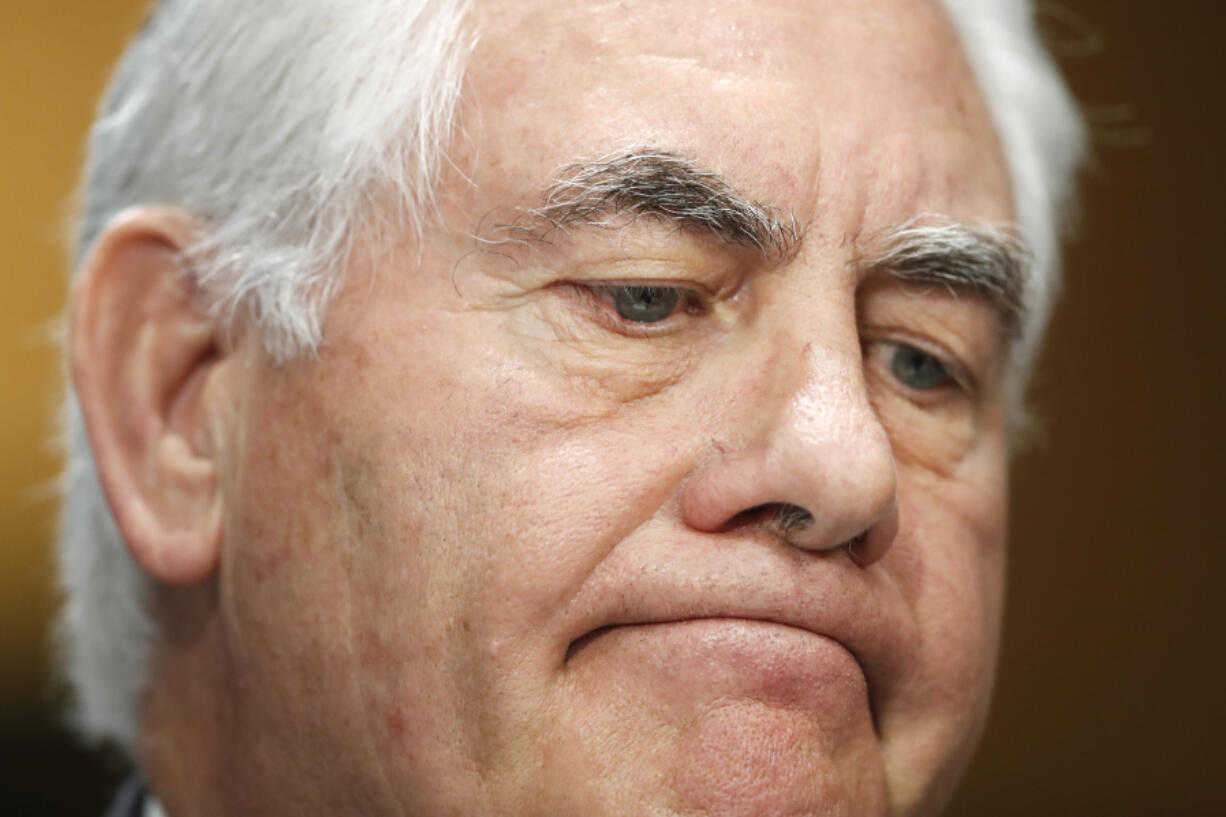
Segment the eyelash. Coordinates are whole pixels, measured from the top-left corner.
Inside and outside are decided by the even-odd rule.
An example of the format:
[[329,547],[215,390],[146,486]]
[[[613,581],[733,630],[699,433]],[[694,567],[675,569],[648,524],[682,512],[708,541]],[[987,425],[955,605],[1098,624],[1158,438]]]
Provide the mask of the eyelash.
[[[588,283],[570,282],[566,285],[585,298],[593,308],[597,318],[608,328],[619,333],[636,337],[648,337],[674,331],[680,315],[684,314],[692,316],[704,314],[708,308],[706,301],[700,293],[692,288],[647,280],[637,281],[592,284]],[[634,289],[654,289],[675,292],[678,297],[677,304],[667,317],[657,321],[634,321],[620,315],[614,300],[618,294]]]
[[[628,282],[598,283],[567,282],[566,286],[585,298],[591,306],[598,320],[613,331],[633,337],[648,337],[672,332],[680,314],[699,315],[709,309],[702,295],[692,288],[647,280],[637,281]],[[871,357],[873,350],[912,350],[931,357],[940,364],[949,381],[929,389],[918,389],[901,381],[888,360],[879,361],[885,375],[899,389],[918,402],[928,402],[946,399],[952,389],[973,397],[978,389],[975,380],[953,355],[941,349],[934,349],[931,343],[908,336],[904,338],[866,340],[863,345],[865,358]],[[666,317],[658,321],[643,322],[630,320],[620,315],[613,299],[627,290],[648,289],[671,290],[679,295],[677,305]]]
[[940,364],[948,380],[930,389],[918,389],[902,381],[893,369],[892,360],[877,358],[876,362],[883,370],[884,376],[899,390],[916,402],[924,403],[941,401],[951,396],[950,392],[955,391],[971,397],[977,393],[977,384],[968,371],[950,354],[942,350],[932,348],[932,344],[909,338],[872,340],[864,342],[864,356],[870,359],[874,357],[874,352],[912,350],[931,357]]

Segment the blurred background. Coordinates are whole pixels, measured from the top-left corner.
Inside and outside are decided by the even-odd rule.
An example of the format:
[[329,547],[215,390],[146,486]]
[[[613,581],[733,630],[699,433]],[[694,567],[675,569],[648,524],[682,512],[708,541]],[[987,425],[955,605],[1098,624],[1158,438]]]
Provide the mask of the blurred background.
[[[1067,287],[1035,385],[1033,402],[1046,430],[1016,464],[1006,636],[995,709],[984,742],[950,814],[969,815],[1226,815],[1222,767],[1226,717],[1223,688],[1226,665],[1226,540],[1221,533],[1226,442],[1226,340],[1222,339],[1226,273],[1208,244],[1223,237],[1223,115],[1222,3],[1200,0],[1165,5],[1104,0],[1064,0],[1044,13],[1045,27],[1096,130],[1096,158],[1085,177],[1082,231],[1068,253]],[[49,623],[56,605],[51,549],[57,457],[50,442],[61,383],[51,332],[64,299],[66,215],[94,105],[123,43],[140,22],[145,0],[44,0],[5,3],[0,41],[0,440],[0,810],[7,814],[98,815],[123,771],[113,759],[80,748],[60,726],[61,697],[49,669]]]

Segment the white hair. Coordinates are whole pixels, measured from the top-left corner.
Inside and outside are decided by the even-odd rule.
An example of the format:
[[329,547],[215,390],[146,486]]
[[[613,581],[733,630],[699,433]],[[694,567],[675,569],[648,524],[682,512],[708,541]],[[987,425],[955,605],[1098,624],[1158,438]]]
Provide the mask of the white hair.
[[[83,189],[77,265],[113,217],[129,206],[164,203],[189,211],[209,225],[209,236],[192,253],[193,274],[220,313],[242,311],[257,323],[270,356],[280,361],[317,348],[325,308],[356,237],[407,228],[421,233],[433,213],[433,196],[472,38],[465,40],[466,0],[163,0],[124,54],[93,129]],[[75,726],[87,738],[108,740],[133,753],[156,628],[150,610],[153,582],[130,558],[102,492],[78,405],[70,388],[65,415],[68,455],[59,548],[64,603],[60,625],[62,666],[74,693]],[[1022,340],[1026,362],[1033,359],[1056,287],[1059,237],[1084,139],[1080,118],[1054,66],[1038,42],[1029,0],[944,0],[962,36],[999,132],[1012,176],[1020,232],[1033,249],[1037,279]]]
[[[400,229],[422,230],[433,209],[432,195],[458,96],[467,54],[463,0],[162,0],[118,65],[92,133],[82,196],[83,212],[77,242],[78,264],[115,214],[140,204],[171,204],[194,214],[209,226],[209,235],[191,252],[194,278],[219,313],[243,310],[259,327],[269,354],[280,361],[314,348],[320,339],[322,309],[334,291],[355,237]],[[75,695],[74,721],[86,738],[109,739],[131,753],[137,737],[139,703],[146,683],[154,627],[150,615],[151,579],[130,559],[102,493],[79,408],[70,390],[65,422],[68,451],[59,551],[64,602],[60,625],[62,666]]]
[[996,128],[1011,175],[1017,230],[1032,256],[1032,268],[1022,309],[1025,319],[1014,355],[1015,371],[1010,402],[1020,408],[1022,392],[1037,355],[1060,284],[1060,244],[1070,222],[1074,200],[1076,173],[1086,154],[1086,124],[1054,63],[1042,45],[1036,27],[1033,0],[943,0],[958,31]]

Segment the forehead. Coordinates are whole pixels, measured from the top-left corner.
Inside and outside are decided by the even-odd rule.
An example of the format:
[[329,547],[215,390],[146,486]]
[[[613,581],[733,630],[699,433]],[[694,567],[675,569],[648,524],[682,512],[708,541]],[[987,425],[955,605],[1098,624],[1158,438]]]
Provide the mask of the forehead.
[[480,39],[470,67],[468,101],[462,123],[471,159],[465,168],[482,191],[514,204],[568,163],[645,145],[689,156],[726,177],[752,197],[793,211],[804,224],[855,233],[888,226],[926,212],[974,221],[1009,219],[1009,186],[993,128],[955,33],[938,0],[823,0],[803,2],[756,0],[590,3],[491,0],[476,7]]

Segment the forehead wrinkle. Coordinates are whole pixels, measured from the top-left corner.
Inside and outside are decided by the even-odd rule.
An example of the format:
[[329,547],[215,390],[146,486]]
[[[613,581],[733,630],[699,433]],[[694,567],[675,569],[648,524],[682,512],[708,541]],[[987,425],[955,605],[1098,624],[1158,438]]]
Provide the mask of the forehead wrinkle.
[[1026,322],[1031,284],[1031,252],[1023,240],[1013,230],[1002,227],[971,225],[948,221],[936,224],[920,224],[914,219],[889,232],[883,244],[884,250],[870,258],[865,266],[871,271],[882,271],[904,281],[925,285],[946,287],[951,293],[969,292],[986,299],[1000,316],[1005,336],[1011,341],[1017,341]]
[[540,205],[517,208],[514,222],[495,224],[488,235],[477,240],[488,247],[503,244],[526,244],[533,241],[548,242],[553,233],[574,227],[619,228],[645,217],[710,236],[727,243],[753,249],[769,260],[785,260],[794,256],[803,237],[794,215],[753,200],[737,192],[723,176],[699,167],[691,159],[666,151],[643,148],[609,154],[594,160],[573,163],[562,168],[540,197]]

